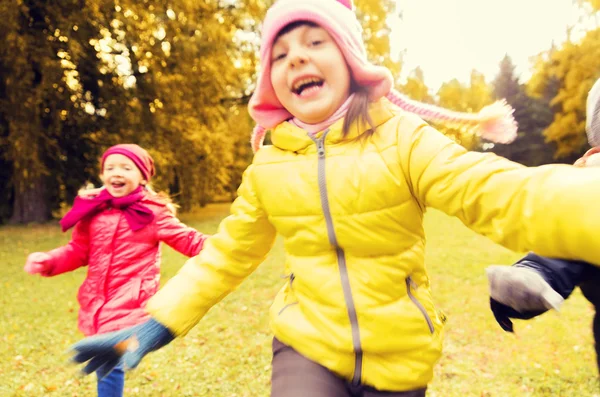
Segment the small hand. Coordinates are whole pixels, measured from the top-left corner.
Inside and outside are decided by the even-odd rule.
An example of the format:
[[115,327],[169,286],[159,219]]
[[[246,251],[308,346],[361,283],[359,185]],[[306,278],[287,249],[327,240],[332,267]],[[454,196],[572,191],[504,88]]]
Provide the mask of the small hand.
[[73,345],[72,349],[75,354],[72,359],[76,363],[87,363],[82,371],[86,375],[96,371],[101,379],[107,375],[121,362],[126,370],[135,369],[145,355],[164,346],[172,341],[174,336],[167,328],[155,320],[151,319],[144,323],[119,331],[94,336],[86,338]]
[[94,185],[90,184],[89,184],[84,188],[80,189],[78,192],[78,196],[84,199],[91,199],[96,197],[105,189],[105,185],[98,188],[94,188]]
[[47,253],[41,252],[34,252],[29,255],[25,264],[24,269],[26,272],[33,275],[38,274],[43,274],[47,273],[50,269],[50,263],[51,257]]
[[586,152],[585,154],[574,163],[574,166],[581,167],[595,167],[600,166],[600,147],[594,147]]
[[550,309],[559,310],[564,298],[551,287],[544,279],[541,275],[534,270],[517,266],[503,266],[495,265],[487,268],[486,271],[489,281],[491,298],[516,310],[521,313],[529,311],[544,311]]

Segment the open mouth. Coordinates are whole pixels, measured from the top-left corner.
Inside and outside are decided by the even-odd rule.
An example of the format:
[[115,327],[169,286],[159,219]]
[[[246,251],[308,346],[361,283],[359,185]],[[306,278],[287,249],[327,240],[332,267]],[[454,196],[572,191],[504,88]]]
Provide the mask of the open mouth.
[[125,183],[121,182],[111,182],[111,186],[115,189],[119,189],[125,186]]
[[306,95],[319,89],[324,84],[324,80],[316,77],[309,77],[311,78],[302,79],[295,83],[292,89],[293,93],[299,96]]

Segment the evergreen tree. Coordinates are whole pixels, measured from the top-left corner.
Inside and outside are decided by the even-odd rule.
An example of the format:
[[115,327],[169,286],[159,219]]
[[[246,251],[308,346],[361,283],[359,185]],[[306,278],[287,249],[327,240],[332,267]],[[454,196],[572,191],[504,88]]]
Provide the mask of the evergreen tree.
[[[525,86],[520,83],[515,73],[515,67],[510,58],[507,54],[500,63],[500,70],[493,83],[493,91],[496,99],[505,99],[515,110],[514,115],[519,127],[517,138],[509,145],[495,144],[488,150],[517,162],[530,166],[536,166],[546,163],[553,162],[554,147],[546,143],[542,131],[552,122],[552,114],[548,103],[541,99],[533,98],[527,95]],[[488,144],[482,147],[487,148]]]

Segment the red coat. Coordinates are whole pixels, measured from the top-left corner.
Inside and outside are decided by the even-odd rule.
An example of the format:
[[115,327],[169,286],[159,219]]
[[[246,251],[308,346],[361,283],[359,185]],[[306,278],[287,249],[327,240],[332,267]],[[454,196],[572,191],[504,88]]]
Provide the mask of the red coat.
[[74,270],[82,266],[88,265],[87,277],[79,289],[78,300],[80,305],[78,327],[86,336],[113,331],[141,323],[149,317],[144,308],[149,298],[155,294],[159,287],[161,255],[159,243],[164,242],[179,252],[189,257],[197,255],[201,250],[207,236],[181,223],[172,213],[166,205],[154,197],[146,197],[140,201],[154,212],[155,218],[150,224],[135,232],[131,230],[121,210],[112,208],[104,210],[92,217],[80,221],[74,228],[71,241],[66,245],[48,252],[51,257],[51,270],[46,276],[53,276]]

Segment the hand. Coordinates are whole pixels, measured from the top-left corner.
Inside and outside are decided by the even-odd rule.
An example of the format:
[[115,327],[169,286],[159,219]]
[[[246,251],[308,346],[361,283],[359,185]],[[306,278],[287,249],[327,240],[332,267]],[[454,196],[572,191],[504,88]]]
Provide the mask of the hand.
[[159,349],[172,341],[175,337],[167,328],[155,320],[151,319],[142,324],[119,331],[94,336],[83,339],[71,347],[75,354],[72,359],[75,363],[83,363],[88,362],[82,371],[86,375],[94,372],[98,373],[99,378],[103,378],[111,372],[121,361],[126,371],[135,368],[146,354]]
[[545,311],[551,309],[559,310],[564,298],[549,285],[539,273],[532,269],[516,266],[496,266],[491,266],[486,269],[490,287],[490,294],[491,298],[499,302],[512,308],[521,313],[532,311]]
[[46,253],[42,252],[34,252],[29,255],[24,266],[24,270],[28,273],[33,275],[38,274],[46,275],[50,272],[51,264],[50,265],[51,256]]
[[600,147],[594,147],[586,152],[585,154],[574,163],[574,166],[581,167],[593,167],[600,166]]
[[83,188],[78,191],[78,196],[84,199],[91,199],[98,196],[105,188],[105,186],[102,186],[98,188],[94,188],[94,184],[88,184]]

